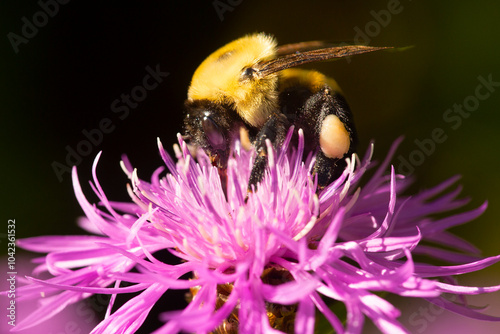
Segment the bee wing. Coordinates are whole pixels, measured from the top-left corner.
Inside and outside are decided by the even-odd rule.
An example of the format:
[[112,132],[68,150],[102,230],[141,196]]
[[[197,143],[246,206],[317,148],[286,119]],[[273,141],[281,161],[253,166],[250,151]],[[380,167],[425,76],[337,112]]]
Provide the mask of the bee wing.
[[[354,55],[386,49],[390,49],[393,47],[376,47],[361,45],[347,45],[343,46],[339,46],[324,48],[301,52],[296,50],[296,52],[278,57],[261,63],[258,67],[259,75],[263,77],[276,72],[289,68],[301,65],[308,63],[352,56]],[[304,47],[313,45],[311,43],[321,43],[313,41],[314,42],[308,42],[285,45],[283,50],[289,51],[303,44]]]
[[330,45],[330,44],[323,41],[309,41],[305,42],[294,43],[283,45],[277,47],[276,52],[277,56],[282,56],[298,52],[310,51],[311,50],[325,48],[334,45]]

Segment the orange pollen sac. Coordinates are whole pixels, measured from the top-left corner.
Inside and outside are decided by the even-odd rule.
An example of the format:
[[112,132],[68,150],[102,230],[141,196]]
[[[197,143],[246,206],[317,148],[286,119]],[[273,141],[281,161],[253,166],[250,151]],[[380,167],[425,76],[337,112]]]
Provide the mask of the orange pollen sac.
[[349,151],[350,143],[350,138],[349,134],[344,125],[337,116],[333,115],[328,115],[322,123],[321,128],[319,141],[321,149],[327,158],[341,158]]

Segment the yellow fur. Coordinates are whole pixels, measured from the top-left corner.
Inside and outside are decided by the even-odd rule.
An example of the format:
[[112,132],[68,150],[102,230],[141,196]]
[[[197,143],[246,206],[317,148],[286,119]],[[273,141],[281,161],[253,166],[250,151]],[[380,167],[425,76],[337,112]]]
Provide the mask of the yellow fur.
[[263,61],[276,57],[276,41],[271,37],[262,33],[245,36],[224,46],[213,53],[202,63],[194,73],[188,93],[188,100],[198,100],[207,99],[216,103],[225,103],[233,105],[241,118],[254,127],[262,126],[271,114],[277,107],[277,95],[276,91],[278,78],[275,73],[264,78],[259,78],[242,80],[241,75],[245,68],[253,67]]

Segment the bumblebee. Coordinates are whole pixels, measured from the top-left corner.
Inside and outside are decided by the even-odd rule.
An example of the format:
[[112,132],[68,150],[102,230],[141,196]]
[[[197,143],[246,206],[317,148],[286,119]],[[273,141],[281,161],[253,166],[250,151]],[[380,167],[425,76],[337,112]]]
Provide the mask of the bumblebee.
[[345,158],[356,151],[357,137],[352,114],[340,89],[335,81],[316,71],[293,68],[307,63],[351,56],[385,48],[356,45],[326,47],[323,42],[314,41],[278,46],[274,38],[263,33],[257,33],[240,38],[220,48],[203,61],[194,73],[185,103],[186,113],[184,121],[185,137],[189,144],[203,149],[224,176],[233,140],[238,138],[247,139],[253,146],[257,153],[248,184],[249,193],[253,190],[263,178],[267,165],[267,152],[266,139],[270,140],[275,148],[279,148],[284,141],[290,125],[303,130],[307,152],[313,151],[317,154],[313,172],[317,177],[320,190],[339,177],[346,165]]

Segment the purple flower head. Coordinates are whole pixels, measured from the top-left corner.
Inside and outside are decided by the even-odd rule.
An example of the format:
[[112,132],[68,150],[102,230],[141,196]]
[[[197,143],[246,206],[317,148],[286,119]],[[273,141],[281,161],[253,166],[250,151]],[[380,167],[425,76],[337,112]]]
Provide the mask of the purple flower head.
[[[188,306],[181,310],[163,313],[160,319],[166,323],[154,333],[196,332],[243,333],[275,333],[282,332],[313,333],[318,312],[339,333],[360,333],[367,317],[384,333],[408,332],[397,320],[401,312],[382,297],[380,291],[404,296],[424,298],[444,308],[470,317],[487,320],[500,320],[468,307],[463,297],[453,302],[441,296],[446,293],[462,296],[497,291],[500,287],[468,287],[459,285],[452,276],[479,270],[499,261],[500,257],[480,258],[475,247],[448,232],[448,228],[473,220],[486,209],[486,204],[474,210],[442,218],[442,213],[464,206],[468,200],[457,199],[461,189],[448,190],[458,179],[453,178],[435,187],[412,196],[402,194],[412,182],[391,170],[387,173],[390,160],[400,140],[396,141],[385,160],[369,179],[364,173],[375,165],[371,160],[373,144],[363,160],[354,155],[341,176],[318,195],[314,176],[311,172],[315,157],[303,157],[303,136],[299,130],[298,147],[290,149],[291,130],[281,151],[275,151],[268,142],[269,167],[257,190],[247,195],[247,186],[254,155],[236,143],[227,167],[227,189],[223,189],[218,171],[203,152],[198,152],[195,161],[180,136],[175,163],[159,144],[159,151],[170,173],[162,177],[163,168],[158,169],[148,182],[141,179],[125,157],[122,165],[130,180],[129,192],[133,202],[121,203],[109,201],[98,183],[96,173],[97,157],[93,170],[93,188],[100,201],[99,207],[88,203],[82,191],[74,168],[73,179],[76,196],[86,215],[79,224],[94,235],[80,236],[36,237],[19,241],[22,248],[48,254],[40,259],[35,274],[47,271],[54,277],[46,280],[27,278],[31,283],[19,289],[23,300],[36,299],[41,307],[17,325],[16,331],[49,319],[68,305],[95,294],[111,294],[111,301],[105,318],[91,333],[133,333],[138,329],[160,297],[171,290],[190,289],[191,298]],[[154,253],[166,249],[182,260],[177,264],[167,264],[157,258]],[[447,267],[415,262],[414,256],[425,256],[453,263]],[[117,294],[132,293],[138,294],[115,310],[114,301]],[[345,324],[332,309],[344,304],[347,317]]]

